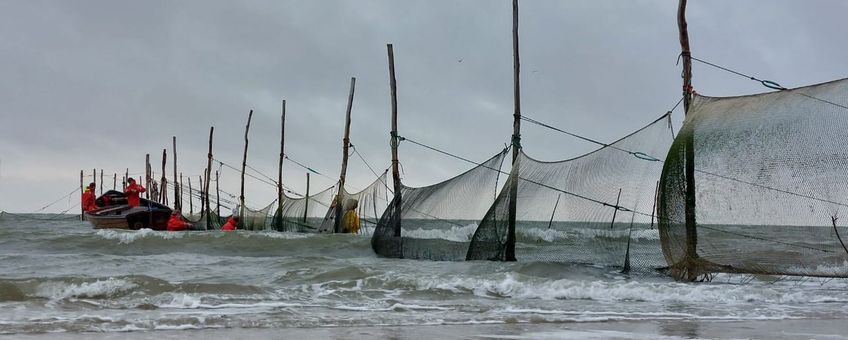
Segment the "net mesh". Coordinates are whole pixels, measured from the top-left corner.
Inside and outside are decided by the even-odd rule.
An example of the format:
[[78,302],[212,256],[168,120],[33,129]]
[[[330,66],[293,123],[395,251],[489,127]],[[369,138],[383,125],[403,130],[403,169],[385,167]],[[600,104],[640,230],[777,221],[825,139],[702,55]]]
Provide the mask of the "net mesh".
[[[848,227],[832,222],[831,217],[848,208],[848,183],[845,179],[848,162],[845,136],[848,98],[848,79],[795,89],[749,96],[722,98],[695,96],[683,127],[668,154],[661,180],[659,217],[663,252],[675,276],[680,278],[715,272],[734,272],[789,275],[828,276],[848,277],[848,252],[842,246],[838,234],[846,241]],[[687,233],[685,221],[685,169],[687,139],[693,142],[696,216],[695,254],[687,254]]]
[[395,209],[398,196],[394,196],[393,200],[380,219],[372,237],[372,247],[377,254],[384,257],[441,260],[463,260],[468,248],[468,243],[477,223],[495,199],[500,168],[507,153],[506,149],[479,165],[464,173],[440,183],[424,187],[414,187],[402,186],[400,199],[402,203],[399,210]]
[[[388,204],[387,177],[387,171],[384,171],[376,180],[367,187],[356,193],[349,193],[343,189],[342,194],[342,205],[346,210],[350,207],[356,206],[355,210],[360,220],[360,224],[359,233],[368,234],[372,233],[380,217],[385,210]],[[322,228],[324,232],[330,232],[334,229],[335,213],[335,209],[328,209]]]
[[284,196],[283,201],[275,212],[274,219],[274,228],[279,231],[298,232],[317,232],[333,199],[335,190],[335,186],[333,186],[307,197],[294,198],[288,196]]
[[263,208],[256,210],[251,209],[245,206],[239,220],[239,225],[240,229],[258,231],[271,229],[270,226],[271,226],[269,213],[276,202],[273,202]]
[[[220,230],[222,226],[226,219],[220,216],[213,212],[210,215],[205,212],[193,214],[188,216],[182,215],[183,220],[191,224],[191,230]],[[207,220],[207,215],[209,217]]]
[[[666,153],[673,139],[670,121],[670,115],[666,114],[645,127],[607,146],[579,157],[562,161],[548,162],[536,160],[521,152],[503,189],[477,228],[466,256],[467,260],[507,260],[510,186],[516,185],[516,233],[515,256],[518,261],[544,261],[578,263],[608,266],[624,266],[629,260],[634,266],[659,267],[665,265],[660,251],[658,233],[651,222],[657,181],[663,164],[655,157]],[[630,211],[615,209],[616,204]]]

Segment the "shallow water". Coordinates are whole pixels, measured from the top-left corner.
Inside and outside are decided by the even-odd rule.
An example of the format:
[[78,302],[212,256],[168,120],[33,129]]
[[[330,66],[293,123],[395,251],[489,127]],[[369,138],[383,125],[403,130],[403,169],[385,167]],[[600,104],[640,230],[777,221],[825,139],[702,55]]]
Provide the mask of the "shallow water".
[[[70,219],[48,221],[6,215],[0,216],[0,333],[24,335],[63,332],[67,335],[88,333],[165,330],[228,329],[258,330],[273,329],[360,329],[452,325],[453,329],[481,329],[479,325],[526,325],[547,330],[558,325],[641,323],[677,324],[731,322],[756,324],[764,320],[797,322],[848,319],[848,281],[819,279],[776,280],[772,277],[720,276],[713,283],[677,283],[663,274],[649,270],[623,275],[615,268],[527,261],[512,263],[484,262],[439,262],[376,258],[371,249],[369,237],[362,235],[322,235],[269,232],[176,232],[93,230],[88,223]],[[523,244],[524,248],[549,247],[555,238],[605,236],[589,233],[582,235],[537,235],[543,242]],[[504,327],[480,330],[485,333],[506,331]]]

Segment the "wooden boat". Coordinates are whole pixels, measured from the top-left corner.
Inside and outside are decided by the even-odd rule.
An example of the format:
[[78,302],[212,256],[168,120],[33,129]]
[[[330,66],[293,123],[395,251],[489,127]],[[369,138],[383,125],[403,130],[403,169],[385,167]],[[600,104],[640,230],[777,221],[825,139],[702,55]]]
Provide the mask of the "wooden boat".
[[95,229],[126,229],[135,230],[146,228],[157,230],[166,230],[168,221],[172,211],[169,207],[155,202],[144,199],[140,199],[140,205],[136,207],[130,207],[127,203],[126,194],[117,191],[111,190],[97,198],[96,202],[99,208],[95,210],[85,213],[85,219],[89,221]]

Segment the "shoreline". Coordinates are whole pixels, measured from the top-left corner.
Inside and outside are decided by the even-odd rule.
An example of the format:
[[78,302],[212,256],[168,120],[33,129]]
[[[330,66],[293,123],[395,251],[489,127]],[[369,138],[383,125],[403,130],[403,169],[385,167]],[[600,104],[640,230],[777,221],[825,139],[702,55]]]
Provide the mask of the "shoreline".
[[801,338],[830,339],[848,339],[848,319],[792,319],[787,320],[739,321],[688,321],[684,320],[666,321],[622,321],[567,323],[536,323],[459,325],[327,327],[321,328],[240,328],[169,330],[92,333],[66,333],[12,334],[0,335],[0,338],[31,339],[155,339],[162,340],[201,337],[205,340],[244,338],[255,339],[299,338],[306,339],[502,339],[697,339],[737,339],[744,338],[795,339]]

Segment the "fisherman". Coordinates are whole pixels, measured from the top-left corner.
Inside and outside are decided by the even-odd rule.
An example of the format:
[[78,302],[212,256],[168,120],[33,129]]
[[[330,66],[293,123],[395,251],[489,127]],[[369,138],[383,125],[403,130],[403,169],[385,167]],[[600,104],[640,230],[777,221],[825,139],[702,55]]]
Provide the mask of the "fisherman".
[[182,220],[181,211],[176,208],[172,213],[170,218],[167,224],[167,231],[180,231],[189,229],[192,225],[186,221]]
[[85,189],[82,195],[81,200],[81,206],[85,212],[89,212],[94,210],[98,208],[96,204],[95,189],[96,185],[93,181]]
[[221,230],[226,231],[234,231],[236,230],[238,225],[239,217],[235,215],[233,215],[226,221],[227,222],[223,225]]
[[146,191],[144,187],[136,183],[134,179],[130,177],[128,180],[128,184],[125,190],[125,193],[127,197],[127,202],[130,207],[135,207],[140,205],[140,201],[139,194]]
[[355,209],[358,207],[358,201],[354,199],[350,199],[345,202],[346,211],[344,214],[342,220],[342,227],[344,232],[349,233],[359,233],[360,227],[360,219]]

